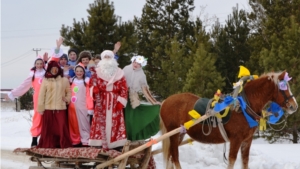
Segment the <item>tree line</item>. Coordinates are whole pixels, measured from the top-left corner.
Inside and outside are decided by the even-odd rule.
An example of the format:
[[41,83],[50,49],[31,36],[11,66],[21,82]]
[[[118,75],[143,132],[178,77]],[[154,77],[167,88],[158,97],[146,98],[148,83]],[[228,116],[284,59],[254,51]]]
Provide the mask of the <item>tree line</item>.
[[[244,65],[254,74],[261,74],[265,72],[286,70],[292,78],[290,85],[298,103],[300,99],[300,85],[296,82],[300,80],[299,70],[300,55],[300,0],[249,0],[250,12],[239,8],[237,4],[222,25],[217,19],[208,31],[200,17],[191,15],[195,8],[193,0],[146,0],[141,16],[136,16],[133,20],[123,21],[115,13],[114,3],[109,0],[96,0],[87,8],[88,16],[87,20],[83,19],[79,21],[74,19],[72,26],[62,25],[60,32],[61,36],[65,38],[64,45],[80,50],[88,50],[95,54],[99,54],[106,49],[113,49],[114,42],[121,41],[122,46],[118,53],[120,57],[118,61],[121,68],[128,64],[132,56],[136,54],[142,55],[149,59],[145,70],[151,90],[158,96],[164,99],[173,94],[184,92],[190,92],[203,97],[212,98],[218,88],[224,93],[232,92],[232,84],[238,80],[237,76],[240,65]],[[281,132],[267,131],[266,137],[271,143],[283,137],[291,140],[296,144],[299,140],[300,117],[299,110],[288,118],[287,126]]]

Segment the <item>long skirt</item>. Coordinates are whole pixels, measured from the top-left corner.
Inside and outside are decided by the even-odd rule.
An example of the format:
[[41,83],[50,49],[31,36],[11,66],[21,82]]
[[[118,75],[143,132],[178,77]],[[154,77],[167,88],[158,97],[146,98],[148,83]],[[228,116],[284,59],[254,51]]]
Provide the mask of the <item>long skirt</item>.
[[159,131],[159,127],[160,119],[159,117],[160,107],[159,105],[155,105],[143,104],[140,105],[134,109],[131,107],[130,102],[128,102],[125,109],[125,117],[126,131],[127,139],[133,141],[138,140],[142,140],[147,139],[154,135]]
[[38,148],[65,148],[72,147],[68,126],[66,110],[45,110],[43,115],[42,116],[42,127],[41,136],[39,141]]

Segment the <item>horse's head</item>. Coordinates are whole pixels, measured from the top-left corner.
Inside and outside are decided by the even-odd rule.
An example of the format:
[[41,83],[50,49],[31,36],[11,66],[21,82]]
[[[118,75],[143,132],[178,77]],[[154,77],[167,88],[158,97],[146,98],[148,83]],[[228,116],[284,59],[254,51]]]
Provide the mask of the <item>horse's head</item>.
[[298,106],[297,102],[290,89],[289,82],[287,81],[291,80],[291,79],[286,71],[283,71],[283,72],[276,74],[278,73],[273,73],[275,74],[271,75],[276,86],[277,90],[274,94],[273,97],[273,101],[280,105],[283,109],[284,107],[288,113],[291,114],[295,112],[297,110]]

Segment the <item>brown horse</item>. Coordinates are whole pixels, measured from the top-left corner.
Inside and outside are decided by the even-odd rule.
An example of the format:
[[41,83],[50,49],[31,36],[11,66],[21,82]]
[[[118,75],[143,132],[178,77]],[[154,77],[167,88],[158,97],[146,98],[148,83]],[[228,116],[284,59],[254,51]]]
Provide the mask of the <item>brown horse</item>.
[[[246,83],[244,87],[244,91],[250,107],[259,117],[263,108],[269,101],[276,102],[290,114],[296,111],[298,107],[298,105],[293,95],[287,82],[286,81],[287,90],[280,90],[278,84],[285,78],[286,71],[278,73],[270,73],[263,75],[259,78]],[[257,127],[250,128],[241,110],[235,111],[233,110],[229,121],[224,126],[226,132],[230,142],[229,161],[227,169],[232,169],[236,160],[239,149],[241,149],[241,153],[243,166],[243,169],[248,169],[249,152],[252,141],[252,137]],[[195,103],[199,98],[198,96],[188,93],[184,93],[180,94],[176,94],[169,97],[163,102],[160,113],[161,119],[161,130],[163,134],[179,127],[186,122],[192,119],[189,115],[188,112],[193,109]],[[164,160],[167,165],[167,169],[175,167],[179,169],[181,168],[179,161],[178,149],[178,145],[182,142],[184,135],[178,133],[163,141],[163,148]],[[207,136],[202,133],[202,124],[200,123],[187,130],[187,134],[196,141],[203,143],[217,144],[225,142],[218,128],[213,128],[211,133]],[[203,125],[204,129],[206,132],[208,129],[207,125]]]

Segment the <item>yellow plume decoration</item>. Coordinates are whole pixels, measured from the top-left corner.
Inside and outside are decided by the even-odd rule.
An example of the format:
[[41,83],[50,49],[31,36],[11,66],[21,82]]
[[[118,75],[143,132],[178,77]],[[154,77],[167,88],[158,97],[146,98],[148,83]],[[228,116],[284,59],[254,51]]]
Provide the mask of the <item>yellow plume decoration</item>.
[[218,89],[216,93],[214,95],[213,101],[214,100],[211,104],[212,107],[214,107],[217,102],[218,102],[221,95],[222,94],[220,89]]
[[244,66],[240,66],[239,65],[240,69],[239,73],[238,78],[240,78],[244,76],[249,76],[250,75],[250,71],[245,67]]

